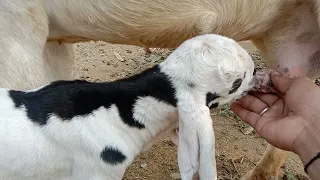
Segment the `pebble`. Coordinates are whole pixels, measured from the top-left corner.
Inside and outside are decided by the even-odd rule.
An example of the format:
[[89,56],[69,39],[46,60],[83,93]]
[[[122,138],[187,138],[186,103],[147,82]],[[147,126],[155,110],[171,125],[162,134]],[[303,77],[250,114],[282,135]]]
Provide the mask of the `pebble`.
[[124,62],[125,60],[119,53],[115,52],[114,53],[114,54],[119,61]]
[[181,177],[180,173],[172,173],[171,176],[172,179],[175,180],[181,179]]
[[140,165],[142,166],[141,167],[145,169],[147,166],[147,165],[148,164],[144,163]]

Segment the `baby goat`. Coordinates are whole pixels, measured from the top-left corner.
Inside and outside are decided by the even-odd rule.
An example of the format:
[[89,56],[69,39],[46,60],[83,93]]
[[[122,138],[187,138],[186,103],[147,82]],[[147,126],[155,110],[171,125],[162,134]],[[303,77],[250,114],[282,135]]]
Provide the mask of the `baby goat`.
[[74,81],[57,81],[34,90],[26,91],[18,91],[0,88],[0,150],[2,154],[0,158],[0,179],[9,180],[83,180],[94,179],[121,180],[126,169],[134,159],[150,142],[174,128],[179,124],[179,144],[178,155],[180,171],[183,179],[191,179],[194,174],[198,172],[201,179],[216,179],[215,154],[213,129],[209,109],[229,102],[240,97],[253,86],[253,80],[254,64],[248,53],[233,40],[219,35],[210,34],[195,37],[186,41],[179,47],[162,63],[141,73],[131,77],[113,82],[97,83],[78,80]]

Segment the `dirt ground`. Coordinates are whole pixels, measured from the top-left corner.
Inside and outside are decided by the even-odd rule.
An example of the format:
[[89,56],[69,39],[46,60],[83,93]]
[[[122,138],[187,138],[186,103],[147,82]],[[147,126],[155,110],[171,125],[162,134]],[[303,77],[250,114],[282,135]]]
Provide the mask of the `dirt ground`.
[[[168,49],[151,49],[152,54],[146,54],[143,48],[133,46],[113,45],[101,42],[89,42],[83,43],[75,44],[77,67],[76,78],[99,82],[104,81],[111,81],[128,76],[132,75],[161,62],[172,52]],[[266,148],[267,144],[264,140],[259,137],[254,132],[246,136],[242,132],[247,125],[239,119],[235,118],[235,115],[228,109],[228,105],[212,111],[212,116],[216,138],[216,153],[218,173],[218,179],[230,180],[233,179],[237,180],[248,171],[254,167]],[[179,173],[177,161],[177,148],[169,140],[165,138],[155,145],[152,149],[145,153],[141,154],[127,171],[124,180],[162,180],[179,179]],[[306,179],[301,162],[296,155],[290,153],[286,163],[281,170],[281,174],[279,179]],[[252,56],[257,66],[261,67],[265,67],[258,52],[248,41],[240,44],[242,44]]]

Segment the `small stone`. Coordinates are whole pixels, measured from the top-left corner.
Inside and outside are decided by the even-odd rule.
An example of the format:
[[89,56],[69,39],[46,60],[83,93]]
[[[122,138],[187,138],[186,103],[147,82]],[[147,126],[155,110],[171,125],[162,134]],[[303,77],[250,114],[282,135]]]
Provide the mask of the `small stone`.
[[114,53],[114,54],[119,61],[124,62],[125,60],[119,53],[115,52]]
[[248,126],[246,127],[242,130],[241,131],[243,134],[248,135],[254,131],[252,130],[254,130],[252,126]]
[[177,180],[182,178],[181,177],[180,173],[173,173],[170,175],[173,180]]
[[141,167],[144,169],[148,166],[146,165],[148,164],[144,163],[140,165],[142,166]]

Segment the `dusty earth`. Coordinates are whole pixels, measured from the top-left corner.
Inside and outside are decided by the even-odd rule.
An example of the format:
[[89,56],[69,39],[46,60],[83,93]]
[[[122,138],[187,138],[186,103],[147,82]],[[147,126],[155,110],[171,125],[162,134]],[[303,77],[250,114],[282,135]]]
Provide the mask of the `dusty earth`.
[[[101,42],[88,42],[84,43],[75,44],[76,58],[77,63],[76,68],[76,78],[99,82],[104,81],[111,81],[128,76],[130,76],[163,61],[173,51],[168,49],[151,49],[152,53],[147,55],[142,47],[118,45],[113,45]],[[218,174],[218,179],[229,180],[233,179],[237,180],[248,171],[253,168],[266,148],[267,143],[253,132],[247,136],[241,132],[248,126],[238,118],[229,110],[228,106],[224,106],[212,111],[212,116],[216,138],[216,151]],[[124,180],[141,180],[145,179],[152,180],[162,180],[179,179],[179,172],[177,162],[177,148],[167,139],[163,139],[150,150],[148,152],[141,154],[127,171]],[[290,153],[287,161],[281,170],[280,179],[307,179],[304,174],[301,162],[296,155]],[[257,50],[248,42],[245,42],[241,43],[252,56],[257,66],[261,67],[265,66]]]

